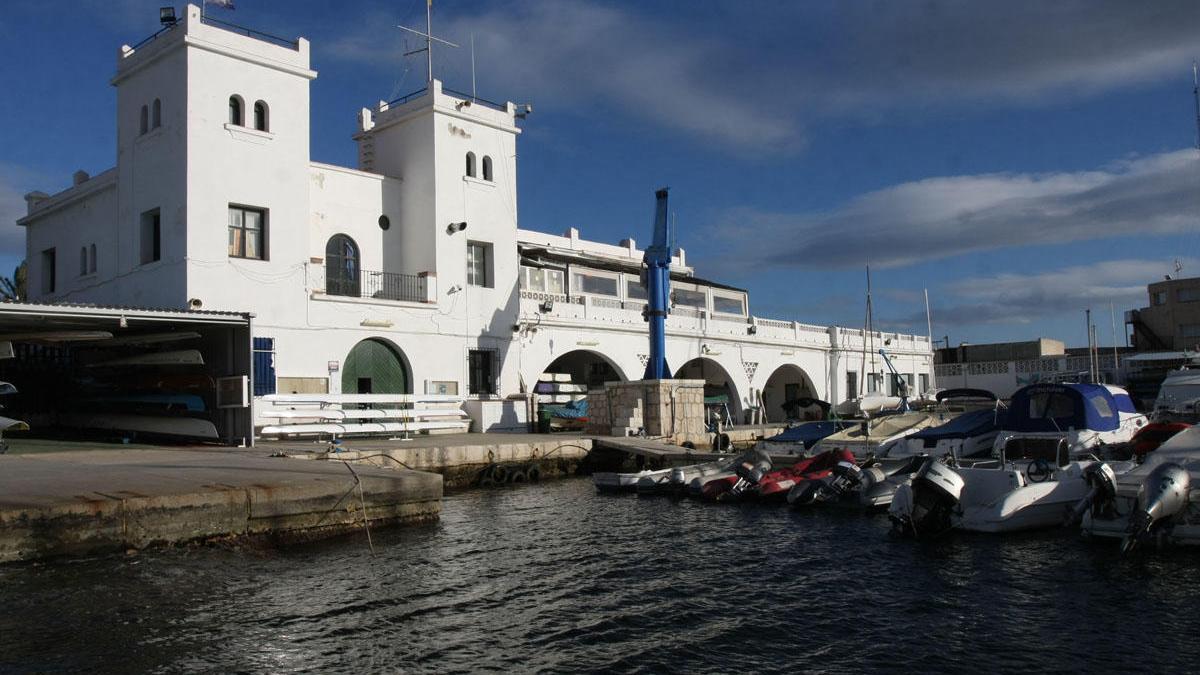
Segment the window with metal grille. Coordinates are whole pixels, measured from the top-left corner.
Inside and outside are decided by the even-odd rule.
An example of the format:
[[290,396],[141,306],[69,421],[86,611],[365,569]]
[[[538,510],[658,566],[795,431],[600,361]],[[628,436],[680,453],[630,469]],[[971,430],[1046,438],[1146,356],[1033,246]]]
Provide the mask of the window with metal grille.
[[262,210],[239,206],[230,205],[228,210],[229,216],[228,228],[229,232],[228,251],[230,257],[267,260],[266,243],[266,212]]
[[858,373],[854,371],[848,371],[846,374],[846,382],[847,388],[844,398],[855,398],[858,394]]
[[276,393],[276,375],[274,359],[274,338],[254,337],[252,341],[254,382],[254,396],[260,396]]
[[468,355],[469,393],[474,395],[479,394],[493,394],[497,392],[495,379],[495,350],[470,350]]

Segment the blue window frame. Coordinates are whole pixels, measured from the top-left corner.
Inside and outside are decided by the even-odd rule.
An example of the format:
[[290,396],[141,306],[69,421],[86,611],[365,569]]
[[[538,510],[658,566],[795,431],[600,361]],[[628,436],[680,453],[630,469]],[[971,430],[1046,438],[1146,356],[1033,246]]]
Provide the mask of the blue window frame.
[[254,337],[252,343],[253,354],[254,396],[260,396],[276,393],[276,375],[274,359],[274,338]]

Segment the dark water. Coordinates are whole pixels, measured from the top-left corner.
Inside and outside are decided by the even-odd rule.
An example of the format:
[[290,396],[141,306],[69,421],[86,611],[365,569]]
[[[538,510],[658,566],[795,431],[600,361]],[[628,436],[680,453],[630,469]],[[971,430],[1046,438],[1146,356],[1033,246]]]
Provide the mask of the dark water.
[[536,671],[733,672],[1196,671],[1200,666],[1196,619],[1200,605],[1200,551],[1121,558],[1113,546],[1085,543],[1063,532],[1005,537],[957,536],[933,546],[889,538],[887,521],[843,512],[801,513],[757,506],[709,506],[691,502],[595,495],[589,480],[575,479],[505,490],[450,495],[438,524],[374,531],[377,556],[370,557],[364,535],[273,551],[189,549],[0,568],[0,671],[234,672]]

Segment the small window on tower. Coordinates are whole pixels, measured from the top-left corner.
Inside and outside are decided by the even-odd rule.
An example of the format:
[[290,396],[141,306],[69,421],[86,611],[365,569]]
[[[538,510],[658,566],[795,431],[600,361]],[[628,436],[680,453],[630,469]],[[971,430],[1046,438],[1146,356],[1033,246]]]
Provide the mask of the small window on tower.
[[234,95],[229,98],[228,123],[232,125],[243,126],[243,121],[242,99],[238,96]]
[[466,175],[469,177],[476,177],[476,156],[471,152],[466,153]]
[[261,131],[269,131],[268,124],[268,109],[266,103],[260,100],[254,104],[254,128]]
[[140,113],[139,134],[145,134],[148,130],[148,107],[144,105],[141,108]]
[[493,181],[492,161],[489,156],[484,156],[482,162],[482,176],[485,181]]
[[152,128],[158,128],[161,126],[162,108],[161,100],[156,98],[153,102],[152,109]]

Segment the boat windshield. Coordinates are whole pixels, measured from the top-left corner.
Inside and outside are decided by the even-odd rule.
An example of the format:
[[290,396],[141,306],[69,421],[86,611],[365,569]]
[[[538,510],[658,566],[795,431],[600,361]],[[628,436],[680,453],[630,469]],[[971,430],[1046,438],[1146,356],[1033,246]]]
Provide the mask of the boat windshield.
[[1052,391],[1034,393],[1029,399],[1029,419],[1053,419],[1073,416],[1075,412],[1075,404],[1071,397],[1063,393]]

